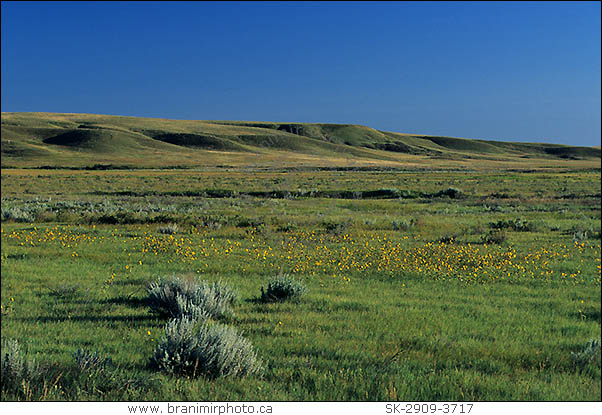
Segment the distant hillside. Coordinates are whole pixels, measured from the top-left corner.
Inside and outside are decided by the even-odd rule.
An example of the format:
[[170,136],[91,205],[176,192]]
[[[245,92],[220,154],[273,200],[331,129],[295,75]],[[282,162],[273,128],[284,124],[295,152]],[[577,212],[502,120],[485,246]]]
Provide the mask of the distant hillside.
[[64,166],[82,166],[104,163],[128,166],[157,167],[176,165],[191,167],[213,166],[222,164],[245,165],[276,165],[280,162],[286,165],[302,164],[307,165],[340,165],[352,162],[360,165],[415,166],[431,162],[437,165],[466,165],[481,160],[483,164],[521,163],[529,159],[536,159],[545,164],[572,160],[595,166],[600,164],[601,149],[592,147],[577,147],[549,144],[516,143],[385,132],[359,125],[225,121],[193,121],[83,114],[28,113],[2,113],[1,163],[3,167]]

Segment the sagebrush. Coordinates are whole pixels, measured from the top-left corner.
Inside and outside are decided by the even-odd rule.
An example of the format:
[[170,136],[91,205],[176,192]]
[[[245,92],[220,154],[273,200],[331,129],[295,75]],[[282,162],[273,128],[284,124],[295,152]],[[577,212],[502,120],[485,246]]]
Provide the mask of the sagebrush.
[[173,277],[169,279],[161,278],[156,282],[150,284],[148,288],[148,304],[153,311],[163,315],[174,317],[180,317],[186,315],[192,315],[196,318],[204,317],[220,318],[230,314],[232,305],[236,302],[237,296],[235,292],[221,282],[207,283],[189,279]]
[[41,367],[35,359],[27,359],[24,353],[22,352],[21,347],[17,340],[10,339],[3,342],[2,346],[1,367],[1,385],[2,392],[12,394],[21,395],[27,399],[28,391],[43,377],[43,371]]
[[200,324],[195,320],[186,316],[178,319],[173,319],[166,324],[164,336],[156,348],[155,352],[150,361],[150,367],[170,373],[192,377],[203,375],[211,378],[259,374],[262,369],[262,365],[249,341],[238,333],[236,329],[222,325],[209,325],[205,322]]

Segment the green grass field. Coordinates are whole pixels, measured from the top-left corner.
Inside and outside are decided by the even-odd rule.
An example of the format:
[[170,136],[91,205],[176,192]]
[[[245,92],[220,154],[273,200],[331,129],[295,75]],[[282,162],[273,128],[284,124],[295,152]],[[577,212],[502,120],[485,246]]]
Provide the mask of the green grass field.
[[[601,340],[600,150],[558,146],[506,144],[437,137],[428,140],[353,126],[151,120],[75,115],[2,114],[1,318],[3,357],[10,339],[18,340],[25,360],[35,360],[40,368],[25,373],[12,388],[5,387],[4,366],[2,400],[183,400],[187,401],[326,400],[482,401],[601,400],[600,348],[587,351],[588,342]],[[244,377],[189,377],[166,373],[148,365],[162,339],[168,318],[151,312],[146,292],[149,283],[171,276],[210,282],[221,281],[239,294],[231,313],[217,322],[237,329],[249,340],[263,365],[263,373]],[[308,291],[298,301],[262,303],[260,290],[281,273],[303,282]],[[90,370],[73,357],[78,350],[96,351],[113,362]],[[73,123],[107,126],[118,133],[72,134]],[[192,134],[207,136],[204,148],[181,144],[200,139]],[[253,129],[278,138],[247,137]]]

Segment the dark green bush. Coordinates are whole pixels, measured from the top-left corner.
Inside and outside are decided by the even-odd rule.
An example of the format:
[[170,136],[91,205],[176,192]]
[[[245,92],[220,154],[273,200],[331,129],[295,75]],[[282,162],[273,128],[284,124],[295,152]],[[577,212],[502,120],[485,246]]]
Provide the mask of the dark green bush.
[[346,232],[351,225],[351,221],[333,222],[335,221],[324,221],[323,225],[326,231],[334,235],[340,235]]
[[285,275],[279,276],[269,281],[267,288],[261,287],[261,302],[280,302],[288,300],[298,300],[307,290],[304,284]]
[[451,243],[452,243],[457,240],[458,235],[456,234],[448,234],[441,236],[437,241],[437,242],[446,244]]
[[438,192],[433,195],[435,197],[446,197],[454,199],[456,199],[464,197],[464,193],[459,189],[451,187],[447,188]]
[[486,244],[501,244],[507,241],[507,237],[506,233],[502,230],[493,230],[495,231],[491,231],[487,234],[482,236],[482,242]]

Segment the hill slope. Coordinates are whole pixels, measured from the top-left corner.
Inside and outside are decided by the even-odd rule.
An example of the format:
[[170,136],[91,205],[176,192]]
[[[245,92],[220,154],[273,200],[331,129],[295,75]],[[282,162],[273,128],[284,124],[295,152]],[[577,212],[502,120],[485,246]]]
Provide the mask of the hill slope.
[[178,165],[195,167],[225,164],[238,165],[323,165],[418,166],[428,162],[432,165],[461,167],[479,160],[485,165],[511,165],[524,163],[528,159],[536,159],[545,165],[557,162],[578,161],[580,165],[600,166],[600,148],[543,144],[517,143],[405,134],[380,131],[365,126],[337,124],[282,123],[219,121],[192,121],[85,114],[31,113],[2,113],[2,166],[32,167],[45,165],[54,166],[83,166],[101,163],[143,167],[160,167]]

